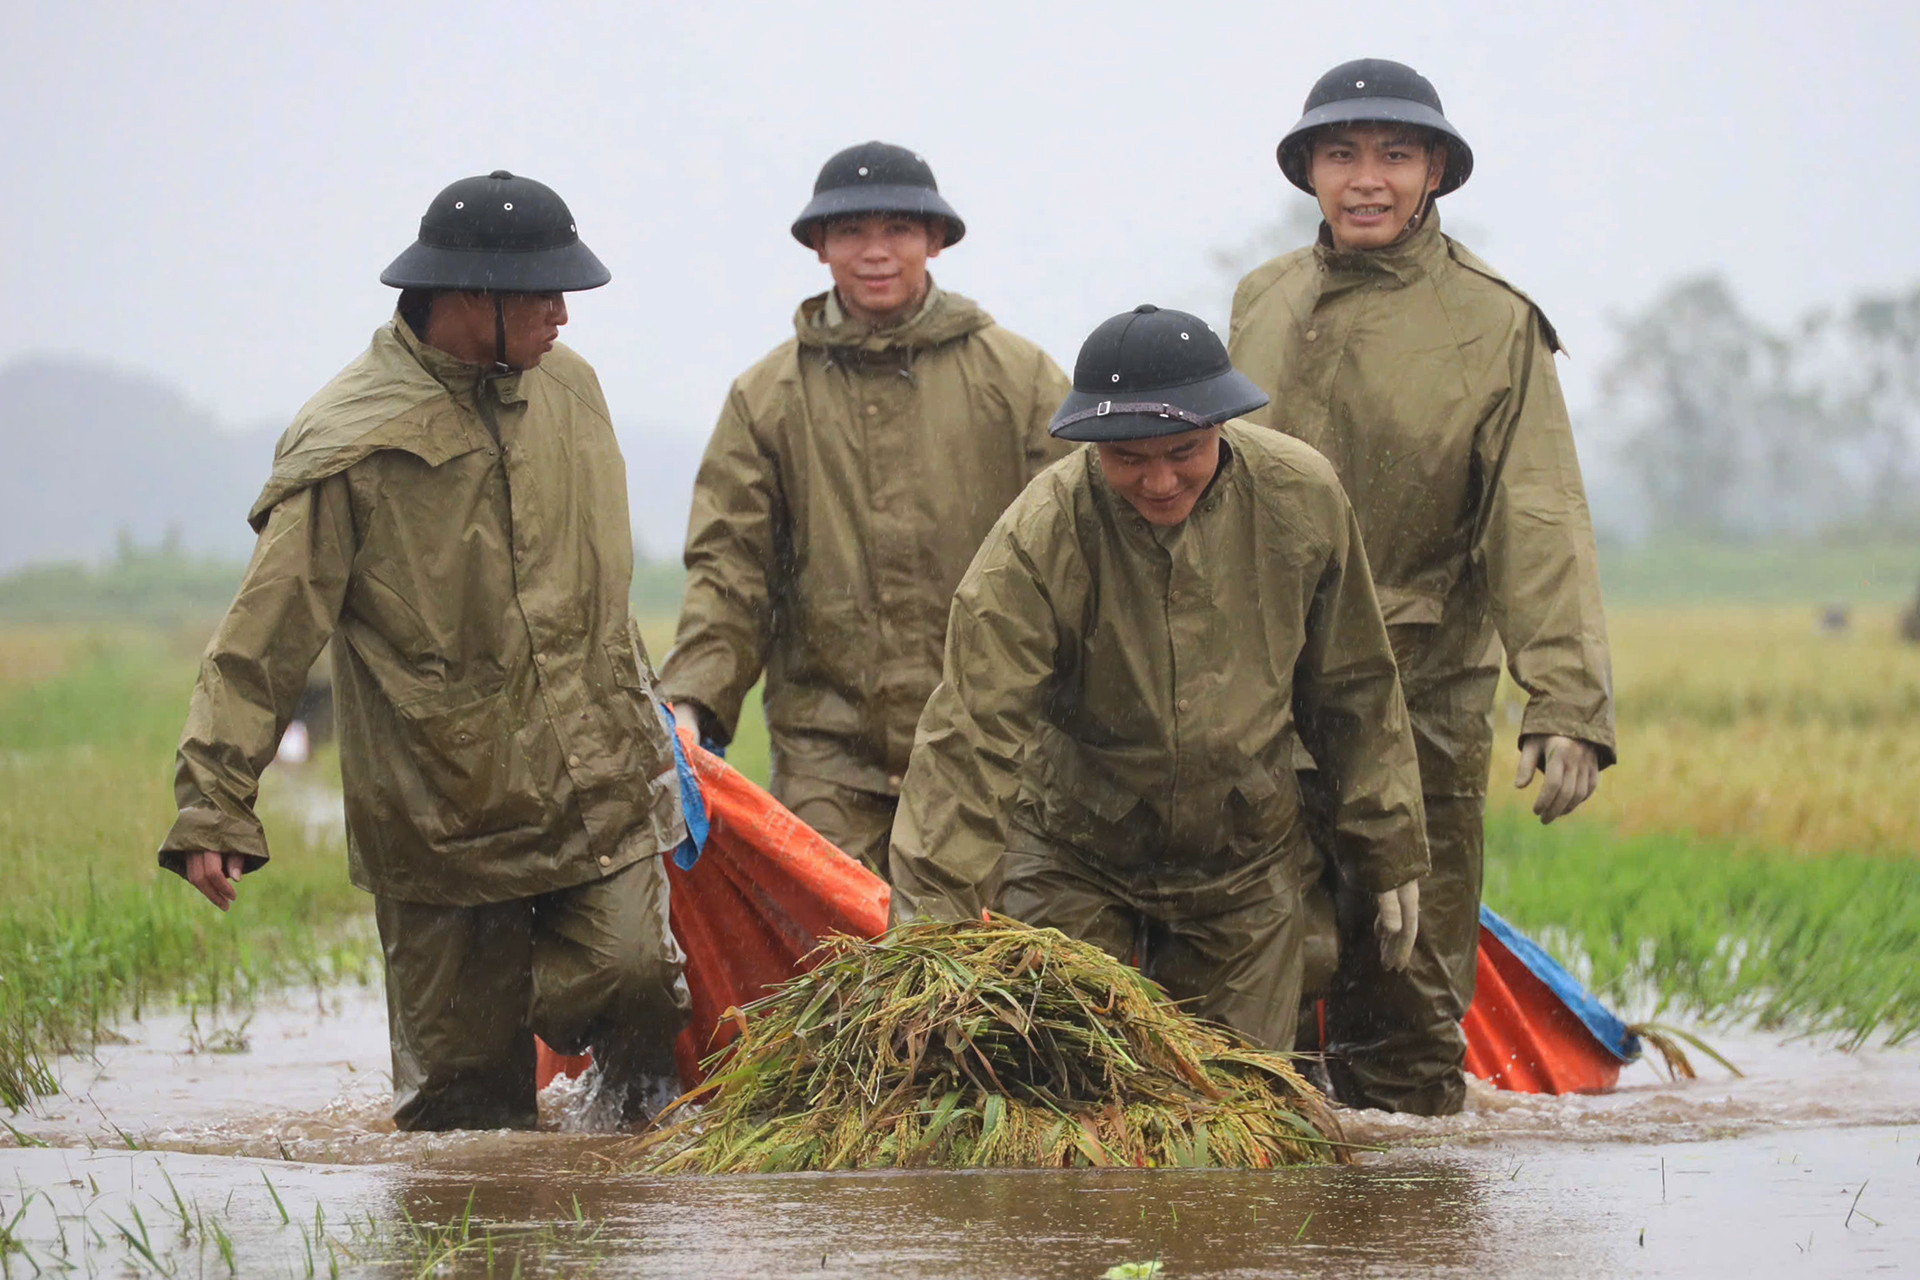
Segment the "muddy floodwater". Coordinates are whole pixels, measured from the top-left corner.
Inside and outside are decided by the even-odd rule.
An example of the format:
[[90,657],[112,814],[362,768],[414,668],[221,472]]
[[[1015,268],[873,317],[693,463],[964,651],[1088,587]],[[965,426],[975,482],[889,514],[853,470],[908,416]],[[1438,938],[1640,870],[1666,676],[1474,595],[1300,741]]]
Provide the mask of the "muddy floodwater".
[[262,1005],[247,1024],[151,1016],[93,1059],[61,1062],[66,1093],[0,1130],[0,1264],[4,1274],[385,1275],[590,1274],[611,1277],[1098,1277],[1121,1264],[1162,1262],[1162,1278],[1330,1275],[1599,1276],[1842,1276],[1920,1272],[1920,1051],[1907,1048],[1852,1052],[1744,1032],[1712,1037],[1749,1075],[1736,1080],[1707,1065],[1703,1080],[1675,1085],[1636,1065],[1609,1097],[1551,1099],[1474,1091],[1467,1114],[1442,1121],[1356,1116],[1352,1135],[1381,1147],[1351,1168],[1252,1173],[1184,1171],[948,1172],[653,1179],[608,1168],[609,1137],[581,1132],[578,1098],[564,1083],[544,1096],[542,1133],[399,1136],[389,1124],[385,1018],[378,990],[344,990]]

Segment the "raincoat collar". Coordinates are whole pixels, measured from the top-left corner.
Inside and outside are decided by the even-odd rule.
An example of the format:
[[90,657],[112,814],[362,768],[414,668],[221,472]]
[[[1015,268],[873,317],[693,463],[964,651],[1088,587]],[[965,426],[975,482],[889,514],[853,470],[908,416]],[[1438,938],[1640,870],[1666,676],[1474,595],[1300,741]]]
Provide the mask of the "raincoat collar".
[[1331,273],[1392,276],[1402,284],[1409,284],[1431,273],[1448,254],[1447,239],[1441,234],[1438,210],[1429,201],[1429,207],[1420,227],[1404,239],[1379,249],[1342,251],[1333,247],[1329,228],[1323,220],[1313,252],[1323,269]]
[[928,293],[920,308],[907,318],[892,325],[872,327],[848,317],[833,290],[802,301],[795,315],[796,336],[802,346],[872,354],[924,350],[956,341],[993,324],[992,318],[970,299],[943,290],[930,280]]
[[495,375],[488,367],[464,360],[429,344],[416,334],[396,309],[392,322],[392,328],[403,347],[424,370],[459,400],[474,395],[483,381],[492,383],[496,398],[503,404],[523,403],[526,398],[519,387],[523,372]]

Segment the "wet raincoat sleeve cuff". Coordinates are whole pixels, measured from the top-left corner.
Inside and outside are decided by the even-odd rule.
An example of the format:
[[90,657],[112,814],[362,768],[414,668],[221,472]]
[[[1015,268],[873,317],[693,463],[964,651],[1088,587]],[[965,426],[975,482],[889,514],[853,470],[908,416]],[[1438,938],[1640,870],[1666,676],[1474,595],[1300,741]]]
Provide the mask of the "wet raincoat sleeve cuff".
[[1610,717],[1584,716],[1574,711],[1535,700],[1524,713],[1519,736],[1558,735],[1583,741],[1594,747],[1600,768],[1604,769],[1616,763],[1615,731]]
[[691,644],[683,641],[668,655],[656,687],[656,696],[670,707],[686,701],[700,707],[703,746],[710,742],[722,749],[731,741],[741,711],[745,691],[736,675],[741,666],[736,656],[724,652],[711,642],[696,640]]
[[1422,835],[1375,846],[1368,857],[1348,869],[1347,874],[1352,883],[1366,893],[1375,895],[1387,892],[1426,875],[1431,867],[1426,839]]
[[207,851],[240,854],[246,861],[246,872],[255,871],[265,864],[269,857],[263,827],[253,814],[238,815],[209,805],[181,809],[175,823],[160,847],[157,860],[163,868],[184,875],[184,860],[189,853]]

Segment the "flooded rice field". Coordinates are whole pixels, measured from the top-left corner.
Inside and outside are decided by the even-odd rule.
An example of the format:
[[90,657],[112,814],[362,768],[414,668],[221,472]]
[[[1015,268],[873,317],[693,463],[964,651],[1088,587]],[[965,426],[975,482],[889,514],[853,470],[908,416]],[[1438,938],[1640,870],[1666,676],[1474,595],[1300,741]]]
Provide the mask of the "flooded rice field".
[[1670,1084],[1642,1064],[1608,1097],[1554,1099],[1474,1091],[1467,1114],[1447,1120],[1354,1116],[1352,1136],[1380,1147],[1351,1168],[1252,1173],[1184,1171],[996,1172],[657,1178],[620,1173],[607,1163],[608,1136],[583,1132],[578,1093],[561,1082],[544,1096],[542,1132],[401,1136],[389,1124],[385,1014],[379,990],[352,989],[262,1004],[244,1025],[168,1014],[125,1027],[130,1039],[60,1065],[67,1092],[0,1130],[0,1271],[7,1275],[499,1275],[700,1276],[1098,1277],[1126,1264],[1178,1278],[1336,1274],[1810,1276],[1898,1273],[1920,1267],[1920,1051],[1908,1047],[1850,1053],[1748,1033],[1712,1037],[1749,1075]]

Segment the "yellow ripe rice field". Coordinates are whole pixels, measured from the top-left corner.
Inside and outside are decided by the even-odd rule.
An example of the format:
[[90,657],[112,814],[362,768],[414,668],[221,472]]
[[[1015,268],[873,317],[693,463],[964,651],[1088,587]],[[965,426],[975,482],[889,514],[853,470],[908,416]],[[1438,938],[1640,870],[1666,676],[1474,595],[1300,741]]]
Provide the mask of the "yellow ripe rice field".
[[[1813,606],[1714,605],[1680,609],[1619,609],[1609,615],[1618,718],[1620,763],[1602,775],[1600,791],[1570,822],[1601,822],[1624,834],[1680,833],[1778,850],[1913,857],[1920,852],[1920,647],[1898,638],[1896,608],[1855,608],[1844,633],[1822,634]],[[1525,809],[1533,795],[1512,790],[1519,694],[1510,684],[1502,692],[1491,792],[1493,809]]]

